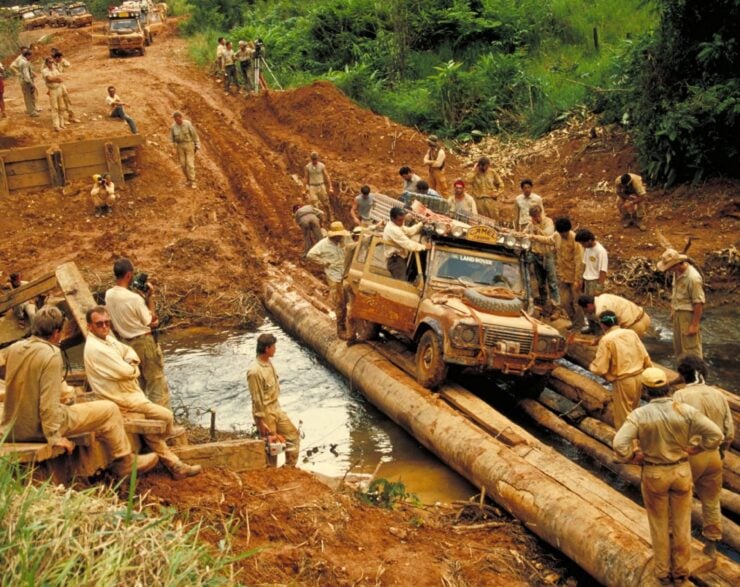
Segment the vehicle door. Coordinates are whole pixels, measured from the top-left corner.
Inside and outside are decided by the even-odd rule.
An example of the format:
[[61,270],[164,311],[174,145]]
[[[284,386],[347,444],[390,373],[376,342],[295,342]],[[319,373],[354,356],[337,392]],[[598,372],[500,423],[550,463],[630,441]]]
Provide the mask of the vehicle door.
[[394,279],[388,270],[381,236],[375,236],[371,241],[364,267],[358,286],[353,304],[352,316],[380,324],[412,336],[415,326],[415,320],[424,285],[424,279],[419,254],[415,253],[409,256],[409,263],[415,263],[417,277],[413,283],[405,280]]

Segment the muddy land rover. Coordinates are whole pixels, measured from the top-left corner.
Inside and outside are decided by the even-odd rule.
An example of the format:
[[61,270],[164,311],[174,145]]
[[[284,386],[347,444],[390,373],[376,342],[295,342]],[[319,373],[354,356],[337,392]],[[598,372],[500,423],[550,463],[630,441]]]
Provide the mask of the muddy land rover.
[[345,282],[349,295],[348,315],[360,338],[373,338],[379,326],[398,332],[416,346],[416,379],[426,388],[435,388],[445,380],[449,366],[454,365],[515,377],[526,391],[541,390],[547,374],[554,368],[554,361],[565,354],[565,341],[557,330],[534,319],[523,310],[522,299],[526,297],[523,279],[524,254],[529,247],[529,241],[509,236],[504,237],[488,226],[471,226],[453,221],[426,226],[427,237],[432,243],[431,251],[409,254],[408,280],[393,279],[386,267],[382,230],[365,231],[356,249]]
[[145,47],[151,43],[151,35],[141,24],[138,11],[120,10],[112,12],[109,16],[108,27],[106,35],[109,54],[112,57],[123,54],[130,53],[138,53],[141,55],[145,55]]
[[66,26],[69,28],[74,28],[90,26],[93,22],[93,17],[92,15],[84,3],[78,2],[79,3],[74,3],[68,6],[67,11]]

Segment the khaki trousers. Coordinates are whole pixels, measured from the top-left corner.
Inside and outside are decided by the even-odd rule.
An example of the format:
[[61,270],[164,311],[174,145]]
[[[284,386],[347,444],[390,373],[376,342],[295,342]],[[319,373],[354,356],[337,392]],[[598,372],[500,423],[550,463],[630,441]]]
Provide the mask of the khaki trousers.
[[272,434],[278,434],[284,437],[289,445],[286,448],[286,465],[294,467],[297,465],[300,445],[300,435],[298,430],[286,414],[279,407],[267,411],[263,420],[265,424],[270,430]]
[[153,403],[151,401],[133,406],[128,411],[142,414],[146,419],[160,421],[166,423],[166,429],[164,434],[147,434],[143,436],[146,443],[152,451],[158,455],[165,465],[173,465],[178,464],[180,460],[166,443],[166,439],[172,434],[174,422],[174,416],[170,410],[162,406]]
[[301,217],[298,223],[303,232],[304,242],[304,247],[303,256],[305,256],[309,250],[323,238],[321,231],[319,218],[314,214],[308,214]]
[[654,556],[654,571],[656,578],[688,577],[690,558],[690,532],[692,489],[691,470],[687,461],[673,466],[658,466],[644,465],[642,472],[641,491],[648,517]]
[[702,505],[702,535],[710,540],[717,541],[722,538],[722,523],[720,497],[722,486],[723,464],[718,450],[704,451],[689,457],[689,461],[694,485],[694,490]]
[[346,302],[343,287],[341,282],[337,282],[327,279],[330,293],[331,302],[336,315],[337,335],[341,340],[346,340],[348,336]]
[[68,120],[71,122],[76,118],[71,108],[71,100],[68,92],[66,86],[62,85],[63,97],[64,102],[66,111],[68,115]]
[[[589,280],[583,279],[583,294],[595,297],[602,293],[604,288],[602,284],[597,280]],[[600,327],[595,315],[591,314],[586,314],[586,319],[589,326],[590,326],[593,333],[600,333]]]
[[149,400],[170,410],[170,392],[166,378],[164,374],[163,357],[162,350],[151,335],[145,335],[126,341],[136,352],[140,360],[140,370],[142,382],[142,389]]
[[575,284],[571,283],[559,282],[558,286],[560,295],[560,304],[575,327],[581,327],[584,323],[584,316],[583,309],[576,303],[580,293],[576,288]]
[[475,197],[478,214],[485,216],[498,222],[500,215],[500,211],[499,204],[496,197],[492,196],[479,196]]
[[315,207],[322,209],[329,218],[333,217],[332,209],[325,184],[318,185],[309,185],[308,192],[309,203]]
[[615,430],[619,430],[630,413],[639,406],[641,395],[642,386],[640,380],[641,374],[637,374],[612,382],[612,395]]
[[703,358],[701,330],[701,326],[697,335],[691,335],[687,334],[693,315],[693,311],[681,310],[673,311],[673,335],[674,351],[676,358],[692,355]]
[[441,169],[429,167],[429,187],[435,190],[442,195],[448,195],[448,189],[445,175],[443,170]]
[[182,169],[188,182],[196,182],[195,163],[195,146],[193,142],[183,142],[181,143],[176,143],[178,159]]
[[108,448],[114,460],[131,454],[131,447],[125,431],[123,419],[120,410],[114,402],[106,400],[99,400],[72,405],[66,408],[67,416],[67,426],[60,431],[61,435],[67,437],[89,432],[93,432]]
[[52,121],[54,129],[59,130],[64,128],[66,115],[67,113],[62,85],[55,87],[47,87],[50,105]]
[[31,83],[21,82],[21,87],[27,114],[32,115],[36,114],[38,111],[36,100],[37,93],[35,85]]

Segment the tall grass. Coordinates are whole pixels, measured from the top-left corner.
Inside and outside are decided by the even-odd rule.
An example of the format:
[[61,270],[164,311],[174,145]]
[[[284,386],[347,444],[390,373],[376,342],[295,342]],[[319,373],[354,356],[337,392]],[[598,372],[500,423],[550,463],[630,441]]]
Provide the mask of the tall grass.
[[200,525],[187,531],[174,521],[174,511],[156,512],[135,497],[131,486],[129,502],[122,502],[110,488],[99,486],[81,491],[54,485],[50,482],[34,483],[29,474],[6,459],[0,459],[0,566],[3,570],[2,584],[22,586],[103,585],[147,585],[188,586],[235,584],[234,559],[228,552],[213,553],[199,541]]

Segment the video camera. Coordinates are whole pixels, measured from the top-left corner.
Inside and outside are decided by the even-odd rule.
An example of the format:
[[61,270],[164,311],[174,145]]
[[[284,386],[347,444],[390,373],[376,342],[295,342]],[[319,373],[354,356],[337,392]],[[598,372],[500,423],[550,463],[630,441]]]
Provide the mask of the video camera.
[[259,59],[263,56],[264,44],[262,40],[258,38],[255,42],[254,47],[254,59]]
[[146,293],[150,288],[148,281],[148,274],[142,272],[135,276],[132,282],[132,287],[137,290]]

